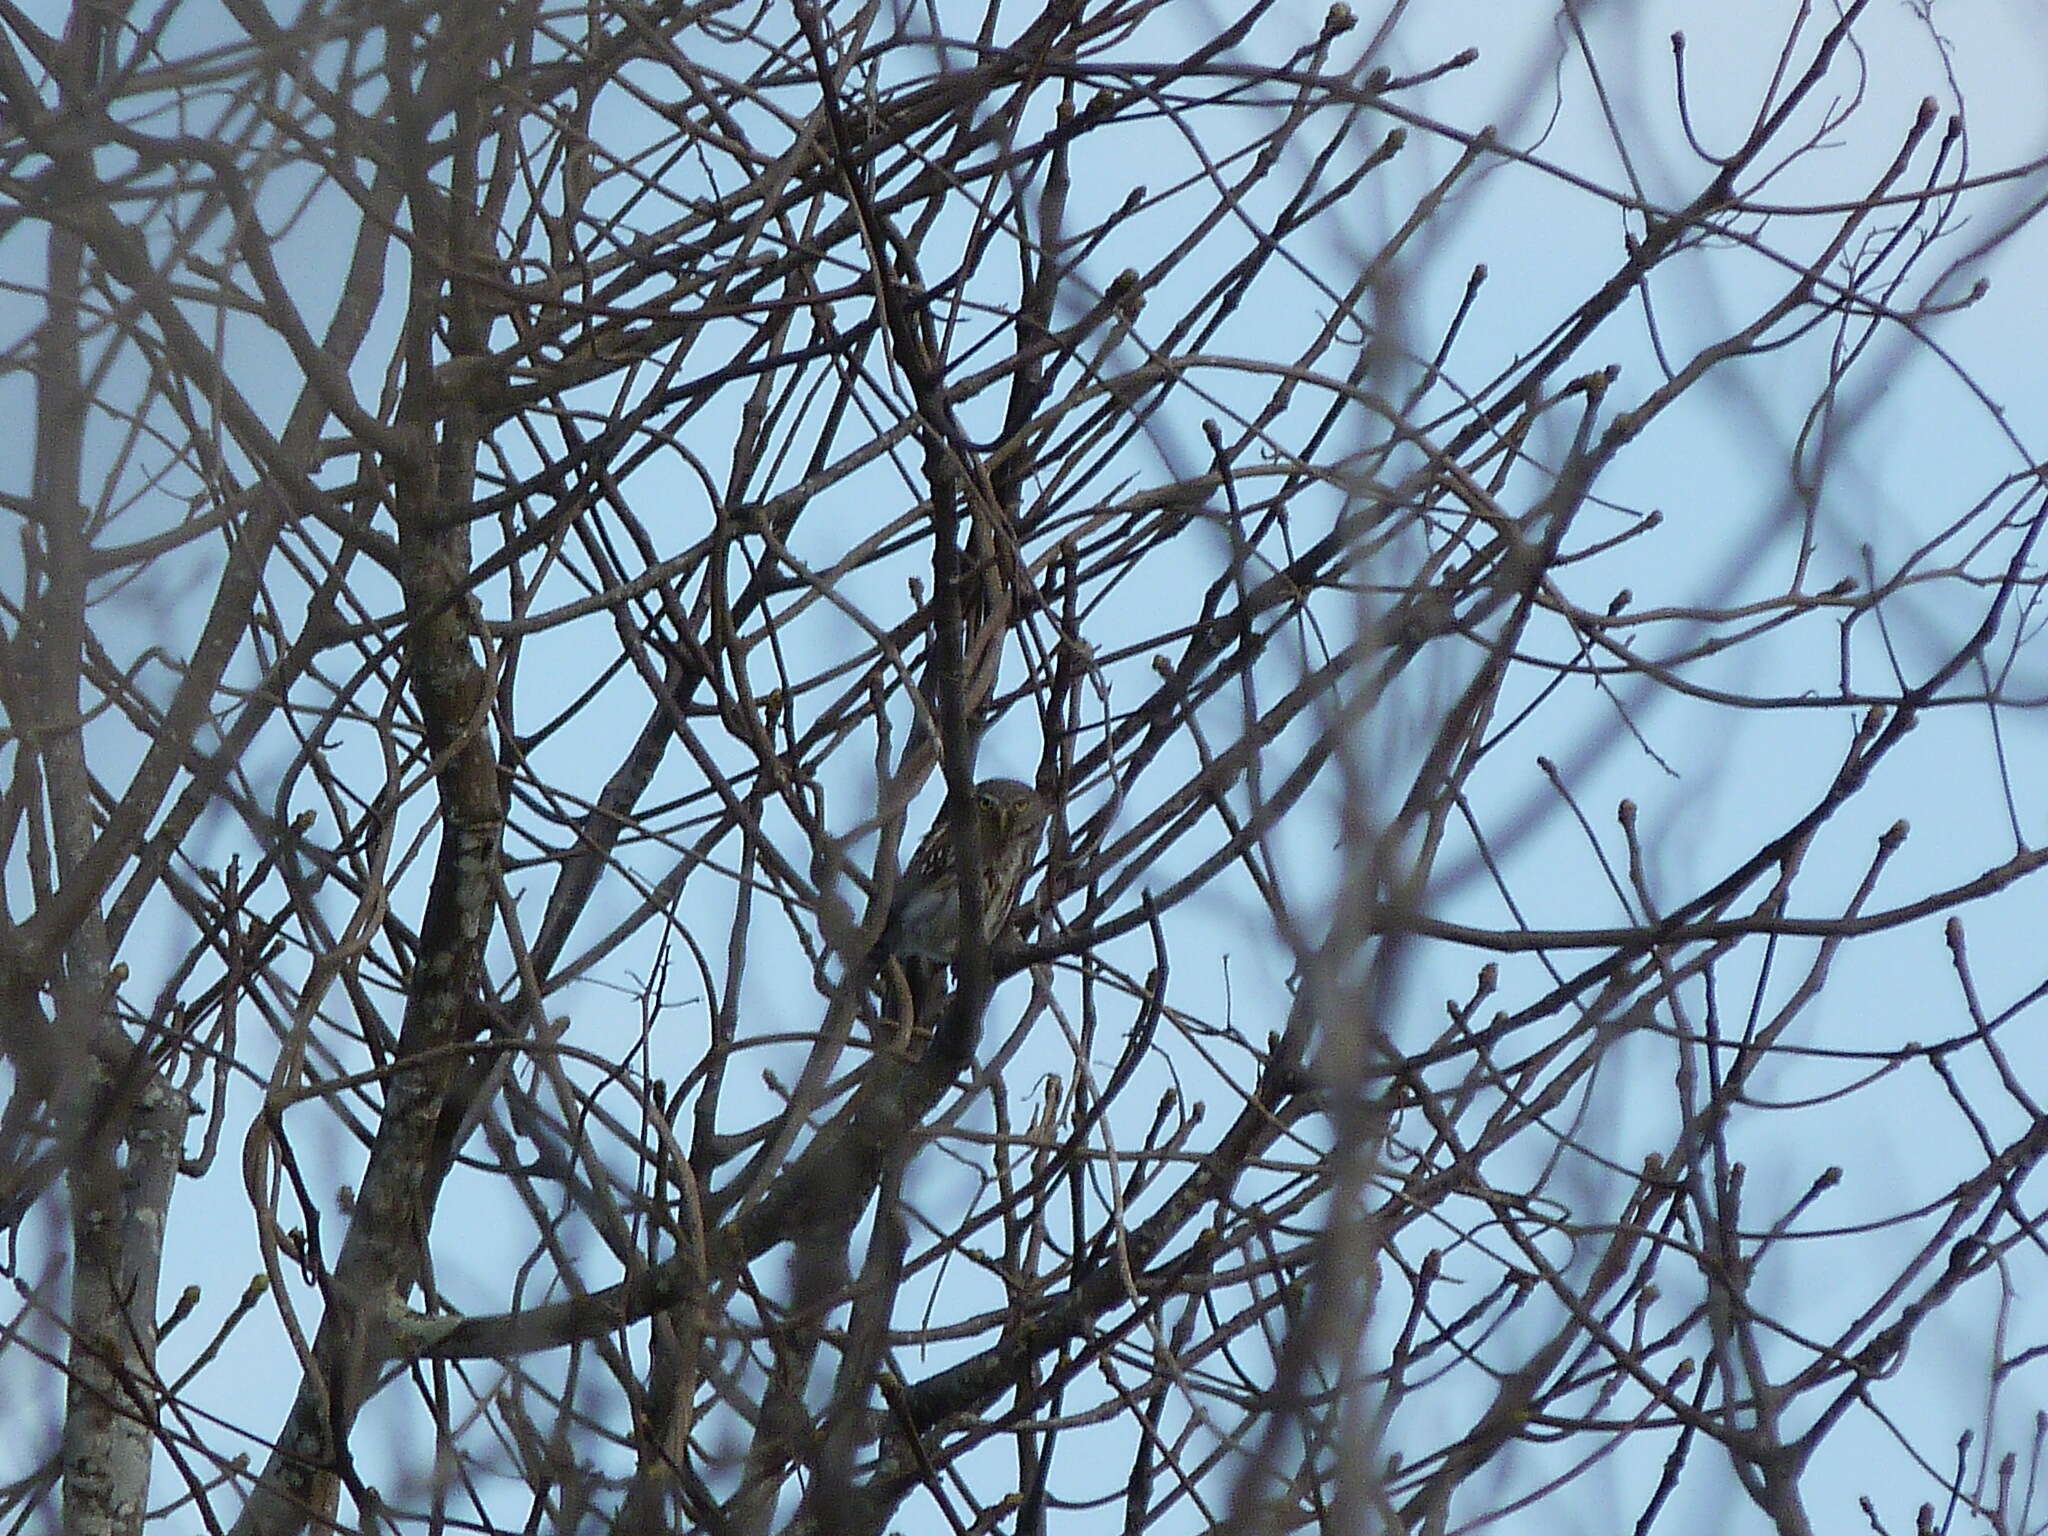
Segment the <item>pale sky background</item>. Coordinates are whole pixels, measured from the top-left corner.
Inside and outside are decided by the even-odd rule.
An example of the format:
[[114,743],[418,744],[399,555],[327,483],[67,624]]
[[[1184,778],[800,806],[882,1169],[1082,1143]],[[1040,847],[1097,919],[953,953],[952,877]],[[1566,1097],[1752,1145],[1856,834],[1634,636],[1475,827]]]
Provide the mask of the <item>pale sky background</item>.
[[[1555,760],[1615,858],[1614,804],[1635,799],[1658,885],[1678,903],[1799,814],[1834,770],[1853,718],[1846,709],[1744,716],[1621,690],[1646,748],[1620,729],[1612,701],[1578,685],[1574,707],[1547,710],[1496,755],[1473,788],[1527,814],[1494,814],[1529,923],[1562,928],[1623,920],[1580,831],[1534,764],[1539,752]],[[2048,313],[2037,290],[2048,250],[2033,230],[1958,275],[1952,293],[1988,276],[1987,298],[1929,332],[2002,408],[2017,451],[1958,376],[1922,347],[1855,374],[1841,412],[1852,428],[1826,481],[1814,588],[1856,571],[1862,542],[1883,570],[2048,446]],[[1603,499],[1665,515],[1657,532],[1559,578],[1588,608],[1621,587],[1672,604],[1779,585],[1797,527],[1784,464],[1827,332],[1701,390],[1625,452],[1595,489]],[[1478,261],[1491,273],[1450,365],[1459,383],[1475,386],[1528,350],[1621,260],[1623,221],[1610,205],[1528,167],[1507,167],[1468,187],[1416,249],[1401,290],[1408,341],[1429,352]],[[1968,110],[1970,171],[1979,175],[2048,154],[2048,7],[2030,0],[1981,0],[1933,8],[1953,55],[1947,66],[1907,6],[1879,0],[1863,31],[1868,100],[1835,144],[1795,166],[1773,190],[1778,203],[1851,197],[1890,156],[1924,95],[1952,110],[1951,69]],[[1684,29],[1693,126],[1708,144],[1731,145],[1775,56],[1789,4],[1588,6],[1585,23],[1627,136],[1628,164],[1656,202],[1685,202],[1706,176],[1675,122],[1669,33]],[[1604,187],[1625,174],[1572,54],[1559,61],[1556,15],[1546,6],[1441,0],[1404,15],[1388,62],[1397,69],[1435,65],[1476,41],[1479,62],[1400,101],[1466,131],[1496,123],[1507,140]],[[1828,827],[1795,892],[1794,910],[1819,914],[1858,878],[1878,834],[1897,817],[1914,824],[1873,905],[1910,898],[1993,863],[2013,837],[1983,709],[1933,712],[1853,807]],[[1818,1113],[1760,1115],[1737,1130],[1755,1210],[1777,1210],[1829,1164],[1851,1171],[1810,1222],[1837,1227],[1894,1215],[1976,1165],[1970,1133],[1922,1073],[1902,1073]],[[2023,1286],[2001,1320],[1992,1278],[1930,1327],[1878,1400],[1923,1451],[1947,1455],[1962,1424],[2024,1459],[2044,1394],[2036,1365],[1986,1409],[1984,1370],[1994,1326],[2039,1338],[2048,1309]],[[1850,947],[1793,1040],[1884,1046],[1957,1034],[1964,1024],[1938,917]],[[1227,983],[1273,1016],[1237,1021],[1254,1040],[1281,1021],[1273,1003],[1288,966],[1243,892],[1224,883],[1179,915],[1176,985],[1206,1003]],[[209,1297],[193,1327],[211,1329],[252,1271],[250,1217],[231,1145],[205,1183],[178,1191],[165,1293],[197,1280]],[[1860,1494],[1900,1531],[1932,1484],[1905,1471],[1899,1444],[1866,1418],[1828,1441],[1809,1479],[1808,1508],[1827,1529],[1861,1529]],[[1673,355],[1751,311],[1780,275],[1762,259],[1723,249],[1657,278],[1656,317]],[[1669,1052],[1649,1044],[1623,1052],[1599,1095],[1581,1136],[1625,1168],[1668,1141]],[[1978,984],[1994,1010],[2048,973],[2036,887],[1965,908]],[[244,1328],[200,1388],[206,1407],[265,1432],[277,1425],[296,1377],[274,1324]],[[438,1239],[444,1287],[479,1311],[500,1309],[530,1234],[450,1205]],[[628,951],[552,1000],[591,1051],[630,1049],[651,954]],[[1834,624],[1809,618],[1768,649],[1734,652],[1726,683],[1825,692],[1837,683]],[[1890,634],[1911,677],[1923,676],[1982,616],[1944,583],[1887,605]],[[1862,1291],[1847,1243],[1827,1247],[1838,1271],[1763,1269],[1758,1287],[1822,1333]],[[1703,1446],[1662,1529],[1749,1533],[1765,1526]],[[1345,210],[1364,250],[1453,155],[1418,129],[1396,172]],[[1641,1507],[1669,1441],[1617,1454],[1586,1486],[1611,1488],[1613,1502],[1573,1501],[1579,1530],[1606,1531]],[[17,1352],[0,1359],[0,1444],[39,1445],[60,1402]],[[1419,947],[1410,988],[1416,1039],[1428,1038],[1485,956]],[[2043,717],[2010,709],[2000,719],[2024,837],[2042,836]],[[1139,181],[1159,189],[1184,170],[1163,127],[1156,157],[1077,167],[1076,206],[1114,207]],[[1607,410],[1624,410],[1660,379],[1635,306],[1581,356],[1622,369]],[[1971,199],[1963,227],[1921,275],[1960,258],[2048,188],[2040,174]],[[1289,834],[1302,909],[1334,878],[1329,794]],[[1397,759],[1457,678],[1443,670],[1408,683],[1373,724]],[[1506,920],[1491,886],[1453,852],[1436,891],[1439,916],[1491,926]],[[749,1006],[816,1010],[807,971],[757,962]],[[1788,1101],[1859,1076],[1853,1060],[1784,1062],[1764,1079]],[[315,1115],[301,1155],[337,1184],[354,1179],[357,1151]],[[1198,1060],[1154,1061],[1128,1103],[1148,1106],[1171,1077],[1228,1106]],[[399,1458],[416,1409],[401,1386],[365,1414],[364,1449],[388,1434]],[[1034,1038],[1006,1074],[1021,1099],[1038,1071],[1071,1072],[1062,1041]],[[175,648],[181,603],[175,590],[134,594],[151,641]],[[1037,741],[1006,729],[986,743],[983,770],[1030,775]],[[1512,1009],[1543,990],[1537,962],[1502,959],[1501,1007]],[[1152,451],[1180,470],[1208,457],[1186,413]],[[930,1158],[919,1198],[938,1210],[974,1177]],[[674,496],[681,528],[698,489],[657,469],[638,478],[635,497]],[[704,1022],[696,983],[679,971],[666,997],[686,1038]],[[2039,649],[2020,651],[2011,692],[2048,698]],[[1260,315],[1279,355],[1322,315]],[[848,826],[872,810],[872,784],[833,783]],[[1857,673],[1885,687],[1874,625],[1858,629]],[[17,238],[0,270],[37,272],[40,252]],[[1114,1505],[1062,1525],[1062,1536],[1112,1528]],[[1558,1471],[1531,1459],[1503,1472],[1505,1488]],[[1800,971],[1798,946],[1785,945],[1773,997]],[[1108,247],[1098,277],[1144,257]],[[2033,1083],[2048,1079],[2048,1054],[2017,1062]],[[18,375],[0,378],[0,401],[22,407]],[[696,908],[690,918],[721,939],[718,912]],[[929,792],[909,818],[914,836],[937,801]],[[1800,249],[1795,221],[1765,239]],[[536,916],[547,885],[535,876],[526,890]],[[267,344],[242,333],[254,369]],[[149,986],[146,946],[128,961]],[[1340,246],[1301,257],[1341,265]],[[1324,8],[1301,7],[1307,33]],[[986,1127],[986,1103],[962,1113]]]

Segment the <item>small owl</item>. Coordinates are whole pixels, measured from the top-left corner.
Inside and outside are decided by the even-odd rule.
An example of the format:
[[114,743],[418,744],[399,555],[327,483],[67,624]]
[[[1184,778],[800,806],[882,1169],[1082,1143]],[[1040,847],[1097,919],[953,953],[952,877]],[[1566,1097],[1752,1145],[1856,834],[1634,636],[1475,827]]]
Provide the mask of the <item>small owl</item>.
[[[943,814],[924,836],[900,879],[882,942],[884,952],[899,958],[951,964],[959,939],[960,901],[951,824]],[[1032,787],[1011,778],[981,781],[974,790],[980,858],[984,941],[993,941],[1009,922],[1023,875],[1035,857],[1050,808]]]
[[[930,1033],[944,989],[942,971],[955,962],[960,934],[960,893],[950,819],[943,814],[922,839],[901,877],[879,947],[890,983],[884,990],[895,1012],[899,1044]],[[1009,924],[1024,875],[1035,857],[1051,807],[1033,788],[1015,779],[986,779],[975,787],[973,803],[981,864],[982,929],[985,942],[993,942]]]

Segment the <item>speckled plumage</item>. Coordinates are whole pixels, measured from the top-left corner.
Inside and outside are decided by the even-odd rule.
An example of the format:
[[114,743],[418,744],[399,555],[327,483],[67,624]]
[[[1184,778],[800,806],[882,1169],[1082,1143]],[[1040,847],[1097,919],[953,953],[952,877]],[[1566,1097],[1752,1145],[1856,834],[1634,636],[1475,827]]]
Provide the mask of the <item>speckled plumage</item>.
[[[899,883],[883,942],[884,951],[899,958],[949,964],[954,960],[959,934],[959,890],[954,874],[955,846],[948,817],[941,815],[919,844]],[[980,782],[973,793],[983,872],[982,907],[984,937],[992,941],[1009,922],[1023,876],[1035,856],[1049,812],[1048,803],[1029,786],[1015,779],[999,778]]]

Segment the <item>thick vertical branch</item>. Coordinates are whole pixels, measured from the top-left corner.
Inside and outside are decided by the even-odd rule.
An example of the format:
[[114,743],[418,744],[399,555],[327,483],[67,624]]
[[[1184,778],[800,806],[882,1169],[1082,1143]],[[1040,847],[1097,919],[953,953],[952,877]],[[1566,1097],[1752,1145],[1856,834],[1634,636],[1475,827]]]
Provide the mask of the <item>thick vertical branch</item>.
[[[404,605],[403,662],[432,769],[440,834],[399,1034],[372,1148],[314,1347],[316,1369],[306,1375],[261,1487],[237,1527],[243,1533],[288,1531],[332,1501],[331,1475],[347,1460],[346,1440],[388,1343],[390,1324],[422,1277],[445,1147],[440,1134],[450,1088],[459,1078],[467,1005],[478,989],[498,899],[504,806],[488,722],[493,672],[478,655],[469,530],[478,426],[470,401],[443,393],[437,355],[442,335],[457,352],[447,373],[460,378],[479,340],[474,317],[451,275],[472,271],[476,235],[464,200],[473,194],[477,118],[469,78],[476,58],[465,47],[441,58],[418,95],[409,90],[412,38],[397,28],[389,33],[400,140],[407,156],[407,206],[418,235],[404,335],[406,381],[397,416],[399,452],[388,466]],[[452,193],[431,178],[444,120],[429,108],[442,73],[456,83],[453,142],[444,149],[456,171]]]
[[[49,1101],[67,1158],[73,1260],[63,1458],[64,1509],[68,1529],[93,1536],[140,1531],[146,1509],[160,1394],[156,1373],[157,1290],[172,1176],[177,1166],[187,1105],[177,1090],[159,1082],[141,1045],[130,1046],[111,1016],[117,974],[98,892],[93,892],[57,939],[54,1028],[16,1059],[22,1088]],[[22,651],[34,659],[29,737],[39,757],[56,889],[72,885],[96,846],[97,810],[85,739],[92,515],[83,503],[87,424],[94,408],[85,385],[81,339],[88,266],[87,245],[76,233],[58,228],[49,237],[45,318],[36,352],[36,428],[31,496],[39,534],[41,591],[26,593]],[[73,14],[55,71],[67,106],[86,101],[107,76],[123,6],[83,5]]]

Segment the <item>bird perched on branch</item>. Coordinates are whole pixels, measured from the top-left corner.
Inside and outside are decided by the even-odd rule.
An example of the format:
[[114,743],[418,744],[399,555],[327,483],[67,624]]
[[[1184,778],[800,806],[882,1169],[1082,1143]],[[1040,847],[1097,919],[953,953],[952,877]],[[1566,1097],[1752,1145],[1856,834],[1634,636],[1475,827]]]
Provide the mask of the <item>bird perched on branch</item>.
[[[941,971],[956,961],[960,938],[961,906],[956,844],[949,816],[941,815],[922,839],[901,877],[880,943],[882,958],[900,967],[905,1017],[897,1022],[903,1031],[923,1033],[931,1029],[931,1011],[939,999]],[[1051,807],[1032,787],[1013,778],[985,779],[974,788],[972,805],[977,833],[983,941],[992,942],[1008,927],[1024,875],[1035,857]]]

